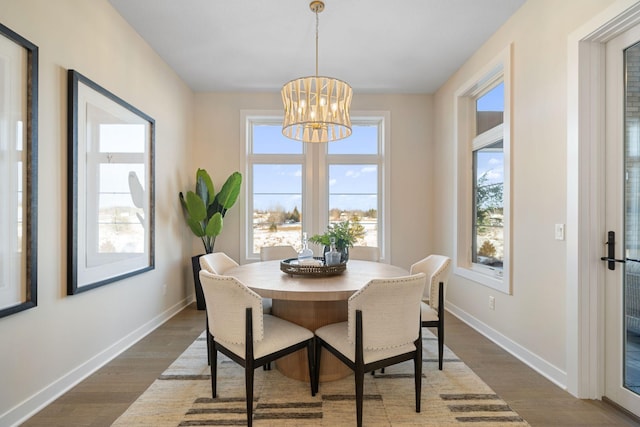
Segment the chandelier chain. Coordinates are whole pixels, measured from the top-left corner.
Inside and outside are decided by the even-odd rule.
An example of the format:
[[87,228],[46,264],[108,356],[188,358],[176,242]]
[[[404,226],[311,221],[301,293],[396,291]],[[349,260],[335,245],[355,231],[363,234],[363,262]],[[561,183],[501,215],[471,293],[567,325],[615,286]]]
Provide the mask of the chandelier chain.
[[318,14],[319,12],[317,8],[315,9],[316,21],[316,41],[315,39],[316,47],[316,62],[316,67],[315,72],[316,78],[319,74],[318,69],[318,60],[319,54],[318,56],[319,44],[319,16]]

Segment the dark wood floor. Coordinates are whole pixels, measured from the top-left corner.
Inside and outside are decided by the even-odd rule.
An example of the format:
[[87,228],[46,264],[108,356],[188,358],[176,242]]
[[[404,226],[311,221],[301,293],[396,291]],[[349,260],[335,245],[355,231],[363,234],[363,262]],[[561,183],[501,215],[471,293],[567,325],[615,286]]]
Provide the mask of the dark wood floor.
[[[127,409],[185,348],[200,334],[204,327],[204,312],[196,310],[194,303],[114,360],[38,413],[22,425],[27,426],[67,427],[72,426],[108,426]],[[640,426],[640,424],[605,402],[575,399],[451,315],[446,316],[446,344],[504,400],[533,426]]]

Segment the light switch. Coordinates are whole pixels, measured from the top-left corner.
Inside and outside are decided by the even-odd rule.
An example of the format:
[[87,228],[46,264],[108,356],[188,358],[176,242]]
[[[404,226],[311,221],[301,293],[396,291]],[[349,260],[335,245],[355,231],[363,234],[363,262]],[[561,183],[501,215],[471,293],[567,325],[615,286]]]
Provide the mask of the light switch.
[[555,239],[558,240],[564,240],[565,232],[565,224],[555,224]]

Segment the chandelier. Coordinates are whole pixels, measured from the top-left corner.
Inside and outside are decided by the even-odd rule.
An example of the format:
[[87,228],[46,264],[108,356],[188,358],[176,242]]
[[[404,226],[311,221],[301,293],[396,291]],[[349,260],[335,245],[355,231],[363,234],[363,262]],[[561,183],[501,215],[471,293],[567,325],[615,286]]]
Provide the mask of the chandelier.
[[284,107],[283,136],[304,142],[316,143],[336,141],[351,136],[350,106],[352,95],[352,89],[348,83],[337,79],[318,75],[318,14],[324,10],[324,2],[317,0],[310,2],[310,9],[316,14],[316,68],[315,76],[303,77],[291,81],[285,84],[281,91]]

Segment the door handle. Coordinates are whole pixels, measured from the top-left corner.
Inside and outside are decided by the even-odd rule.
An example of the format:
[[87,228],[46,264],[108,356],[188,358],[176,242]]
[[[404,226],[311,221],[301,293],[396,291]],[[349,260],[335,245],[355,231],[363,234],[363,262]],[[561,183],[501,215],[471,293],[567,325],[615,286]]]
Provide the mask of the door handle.
[[627,259],[615,259],[615,231],[608,231],[608,239],[606,243],[607,247],[607,256],[600,258],[608,263],[608,270],[615,270],[615,263],[617,262],[621,263],[625,263]]
[[[635,261],[636,260],[626,259],[618,259],[605,257],[601,257],[601,260],[604,261],[611,262],[626,263],[627,260],[631,261]],[[608,268],[613,270],[615,268]]]
[[621,263],[632,262],[640,263],[640,259],[627,258],[623,259],[618,259],[605,257],[601,257],[601,260],[611,262],[617,262]]
[[608,231],[608,241],[604,244],[608,245],[607,256],[601,258],[602,261],[608,262],[608,270],[615,270],[615,262],[620,263],[633,262],[640,263],[640,259],[637,259],[625,257],[624,259],[615,259],[615,231]]

